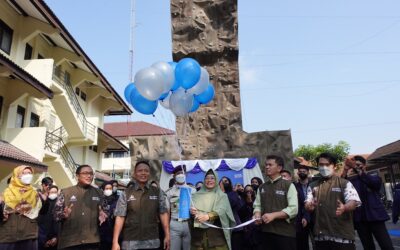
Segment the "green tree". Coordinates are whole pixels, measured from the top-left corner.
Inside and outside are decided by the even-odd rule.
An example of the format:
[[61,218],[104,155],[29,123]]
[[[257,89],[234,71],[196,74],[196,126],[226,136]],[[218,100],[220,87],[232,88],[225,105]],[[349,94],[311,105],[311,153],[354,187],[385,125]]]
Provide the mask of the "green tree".
[[316,157],[320,154],[324,152],[328,152],[332,154],[337,157],[339,163],[343,162],[345,158],[349,153],[350,149],[350,145],[346,142],[344,141],[340,141],[335,145],[334,145],[330,143],[325,143],[317,145],[299,145],[294,152],[295,157],[303,157],[305,160],[310,161],[315,165],[316,165],[315,160]]

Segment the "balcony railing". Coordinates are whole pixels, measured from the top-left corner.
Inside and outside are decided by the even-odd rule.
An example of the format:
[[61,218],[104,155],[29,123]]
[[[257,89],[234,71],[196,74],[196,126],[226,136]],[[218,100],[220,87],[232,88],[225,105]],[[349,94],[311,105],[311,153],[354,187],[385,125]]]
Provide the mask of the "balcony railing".
[[94,138],[95,134],[96,128],[94,125],[87,121],[86,117],[84,113],[76,96],[70,81],[70,77],[68,73],[64,71],[62,71],[60,67],[54,67],[53,78],[56,82],[60,84],[65,90],[68,96],[69,101],[77,114],[77,117],[79,121],[81,127],[86,137]]
[[73,158],[68,149],[64,143],[63,138],[63,134],[65,130],[62,126],[60,128],[52,132],[46,132],[45,149],[57,154],[60,155],[61,158],[65,166],[70,172],[72,177],[75,178],[75,174],[76,170],[79,165],[75,163],[74,159]]

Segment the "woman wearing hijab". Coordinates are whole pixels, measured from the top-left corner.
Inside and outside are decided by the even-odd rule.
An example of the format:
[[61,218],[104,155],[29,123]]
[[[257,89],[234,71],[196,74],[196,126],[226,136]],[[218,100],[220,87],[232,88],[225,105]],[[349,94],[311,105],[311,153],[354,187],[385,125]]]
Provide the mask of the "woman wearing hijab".
[[33,169],[28,166],[20,166],[15,168],[9,185],[3,193],[4,200],[2,203],[0,214],[0,249],[23,249],[38,250],[38,245],[37,241],[38,235],[38,225],[36,221],[42,204],[36,191],[31,185],[33,177]]
[[[227,194],[234,218],[237,225],[241,224],[242,222],[239,216],[239,212],[245,204],[241,197],[240,197],[238,193],[233,190],[232,182],[229,177],[223,176],[220,181],[220,185],[222,185],[224,189],[224,193]],[[243,236],[244,236],[243,232],[243,228],[240,228],[232,230],[231,240],[232,250],[240,250],[242,249],[244,245]]]
[[104,211],[108,216],[105,222],[101,224],[100,229],[100,250],[108,250],[112,248],[113,230],[115,221],[114,212],[118,199],[118,195],[113,192],[113,183],[116,181],[107,181],[102,184],[101,189],[103,190],[104,198],[104,206],[103,204]]
[[[244,242],[246,243],[242,250],[251,250],[262,249],[261,242],[262,233],[261,232],[261,227],[253,223],[244,227]],[[251,220],[253,217],[254,206],[253,206],[256,196],[254,191],[252,185],[246,185],[244,189],[244,194],[241,196],[245,203],[245,205],[240,209],[239,214],[240,217],[243,222]]]
[[38,242],[38,246],[39,250],[57,250],[57,240],[59,225],[59,223],[55,221],[54,214],[54,209],[58,195],[58,191],[59,191],[58,187],[54,185],[47,186],[48,193],[46,194],[47,198],[43,203],[43,205],[39,213],[38,219],[39,231]]
[[221,191],[217,184],[218,176],[213,170],[209,170],[206,174],[204,180],[204,184],[200,190],[192,195],[191,214],[195,217],[191,234],[192,240],[191,244],[193,249],[197,250],[201,249],[206,250],[224,250],[231,249],[231,238],[230,230],[225,229],[223,230],[210,227],[202,223],[212,224],[216,226],[225,228],[235,226],[235,221],[227,195]]

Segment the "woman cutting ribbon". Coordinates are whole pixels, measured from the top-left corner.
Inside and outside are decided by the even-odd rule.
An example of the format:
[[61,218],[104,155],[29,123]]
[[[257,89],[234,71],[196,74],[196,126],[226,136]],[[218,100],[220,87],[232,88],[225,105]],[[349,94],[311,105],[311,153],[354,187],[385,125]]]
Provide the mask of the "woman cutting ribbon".
[[235,221],[227,195],[221,191],[217,184],[218,176],[214,171],[210,169],[207,172],[204,179],[204,184],[202,188],[192,196],[192,202],[191,213],[194,219],[194,221],[191,232],[192,242],[191,240],[192,249],[199,250],[224,250],[231,249],[231,231],[227,229],[220,229],[212,228],[202,223],[212,224],[224,228],[229,228],[235,226]]

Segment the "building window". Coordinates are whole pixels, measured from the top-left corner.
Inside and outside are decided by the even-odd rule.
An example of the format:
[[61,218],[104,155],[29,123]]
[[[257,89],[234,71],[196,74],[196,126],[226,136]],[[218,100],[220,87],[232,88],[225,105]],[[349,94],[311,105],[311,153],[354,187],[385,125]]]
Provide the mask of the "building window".
[[28,60],[32,59],[33,48],[27,43],[26,44],[25,51],[24,60]]
[[77,86],[75,89],[76,96],[77,94],[79,97],[80,93],[80,90]]
[[6,24],[4,22],[0,20],[0,49],[7,53],[8,54],[10,54],[11,50],[12,38],[13,34],[13,30]]
[[127,156],[127,152],[123,151],[114,151],[113,154],[113,158],[123,158]]
[[54,71],[55,77],[56,75],[59,79],[61,75],[61,65],[59,65],[55,67]]
[[64,80],[66,84],[70,84],[70,75],[68,71],[65,71],[64,74]]
[[56,126],[56,116],[52,114],[51,114],[49,119],[48,128],[49,131],[54,131]]
[[25,109],[24,107],[18,106],[17,109],[16,124],[16,128],[22,128],[24,125]]
[[87,98],[86,94],[86,92],[85,94],[82,90],[80,96],[83,101],[86,101],[86,96]]
[[43,57],[41,54],[38,54],[38,59],[44,59],[44,55]]
[[104,158],[122,158],[129,157],[129,156],[128,152],[122,151],[109,151],[104,153]]
[[39,127],[40,118],[39,115],[36,114],[32,112],[31,114],[30,121],[30,127]]
[[98,148],[97,145],[93,145],[95,146],[89,146],[89,148],[92,152],[93,151],[97,153]]

